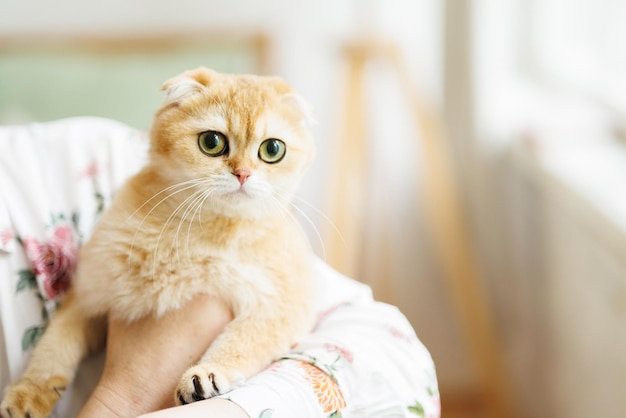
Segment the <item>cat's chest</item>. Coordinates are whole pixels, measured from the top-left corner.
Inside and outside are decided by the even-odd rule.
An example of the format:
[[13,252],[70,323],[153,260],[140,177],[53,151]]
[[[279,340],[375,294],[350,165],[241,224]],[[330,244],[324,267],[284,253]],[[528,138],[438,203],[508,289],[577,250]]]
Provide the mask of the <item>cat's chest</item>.
[[259,249],[273,247],[275,241],[264,232],[247,228],[230,228],[209,223],[205,224],[183,224],[164,227],[156,227],[134,234],[133,239],[134,243],[130,249],[130,256],[135,251],[141,254],[139,262],[149,261],[162,263],[178,264],[183,260],[193,263],[203,263],[211,259],[226,259],[231,261],[254,258]]
[[[128,242],[126,249],[120,248],[127,256],[111,259],[120,259],[119,265],[111,270],[107,282],[91,280],[84,281],[84,294],[100,295],[100,301],[106,301],[102,309],[129,319],[139,318],[149,313],[158,315],[181,306],[195,294],[202,293],[213,294],[222,300],[236,312],[241,312],[248,306],[256,306],[275,292],[276,279],[273,270],[263,258],[258,256],[261,252],[248,250],[240,241],[242,237],[230,236],[221,241],[210,235],[184,232],[182,231],[145,232]],[[94,302],[94,306],[101,302]]]
[[264,233],[262,228],[245,228],[241,225],[232,226],[223,222],[216,223],[206,222],[189,225],[182,224],[163,227],[144,228],[140,233],[135,233],[128,250],[128,260],[132,279],[142,282],[160,283],[164,285],[173,283],[206,281],[212,284],[229,286],[231,278],[240,282],[239,277],[262,276],[258,273],[268,267],[267,255],[283,252],[280,244],[281,240],[277,240],[275,235]]

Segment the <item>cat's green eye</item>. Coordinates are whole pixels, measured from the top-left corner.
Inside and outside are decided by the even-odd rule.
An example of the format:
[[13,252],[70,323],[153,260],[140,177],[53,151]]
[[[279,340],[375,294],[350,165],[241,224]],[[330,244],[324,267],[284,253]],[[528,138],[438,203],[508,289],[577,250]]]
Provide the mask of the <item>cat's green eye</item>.
[[198,137],[198,144],[201,151],[205,154],[209,156],[214,157],[220,156],[228,152],[228,143],[227,139],[225,135],[219,132],[215,131],[208,131],[201,133]]
[[260,159],[266,162],[271,164],[276,163],[283,159],[286,153],[286,146],[284,142],[278,139],[271,138],[264,141],[260,146],[258,155]]

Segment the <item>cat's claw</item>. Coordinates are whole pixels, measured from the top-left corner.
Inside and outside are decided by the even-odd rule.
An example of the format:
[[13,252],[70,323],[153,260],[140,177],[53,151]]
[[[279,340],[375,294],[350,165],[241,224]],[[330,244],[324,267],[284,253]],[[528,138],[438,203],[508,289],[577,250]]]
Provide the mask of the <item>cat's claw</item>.
[[56,376],[49,379],[42,385],[36,383],[29,379],[23,379],[10,386],[5,390],[3,399],[0,405],[0,415],[4,418],[45,418],[50,415],[58,399],[59,399],[67,384],[67,379],[59,376]]
[[176,393],[175,400],[177,404],[182,405],[201,400],[207,399],[227,392],[231,390],[232,386],[224,374],[209,366],[198,365],[191,368],[184,374],[178,386]]

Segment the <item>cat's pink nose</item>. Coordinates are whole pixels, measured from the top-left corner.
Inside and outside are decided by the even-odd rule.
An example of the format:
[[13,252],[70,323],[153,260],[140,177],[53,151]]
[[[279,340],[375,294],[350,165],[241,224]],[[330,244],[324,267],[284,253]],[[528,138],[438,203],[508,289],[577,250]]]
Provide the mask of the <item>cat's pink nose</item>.
[[251,174],[251,172],[247,170],[239,169],[237,169],[233,171],[233,175],[237,177],[240,184],[242,186]]

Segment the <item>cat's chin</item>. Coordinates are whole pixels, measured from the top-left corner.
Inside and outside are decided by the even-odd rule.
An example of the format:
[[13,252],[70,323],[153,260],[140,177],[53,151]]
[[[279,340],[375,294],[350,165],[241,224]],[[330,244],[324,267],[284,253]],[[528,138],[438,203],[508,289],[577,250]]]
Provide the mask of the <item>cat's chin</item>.
[[251,206],[245,207],[240,206],[235,208],[225,208],[222,210],[217,209],[213,210],[214,214],[225,218],[236,219],[241,219],[258,220],[266,218],[272,215],[271,211],[264,208],[260,210],[259,207],[255,207]]
[[237,218],[260,219],[269,216],[273,216],[278,210],[276,204],[272,204],[268,199],[256,196],[248,192],[241,190],[218,197],[208,206],[214,214],[230,218]]

